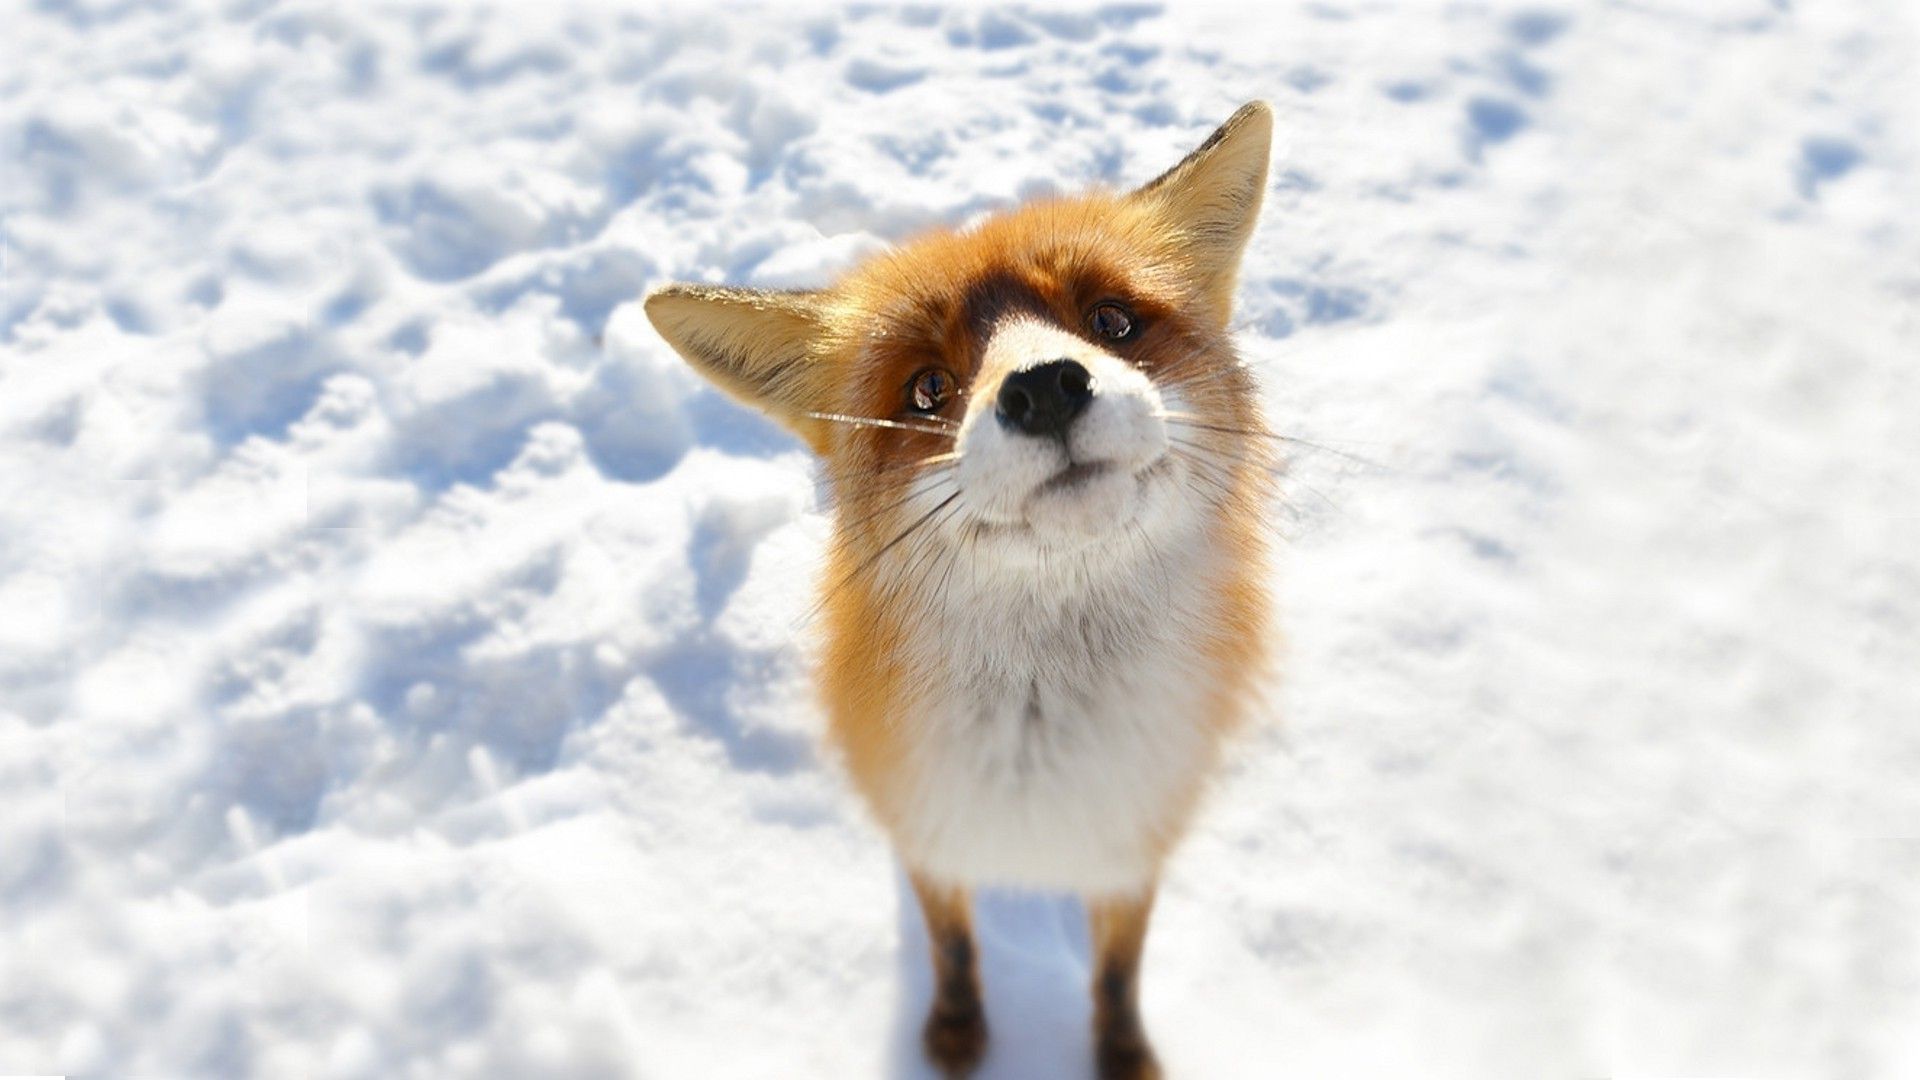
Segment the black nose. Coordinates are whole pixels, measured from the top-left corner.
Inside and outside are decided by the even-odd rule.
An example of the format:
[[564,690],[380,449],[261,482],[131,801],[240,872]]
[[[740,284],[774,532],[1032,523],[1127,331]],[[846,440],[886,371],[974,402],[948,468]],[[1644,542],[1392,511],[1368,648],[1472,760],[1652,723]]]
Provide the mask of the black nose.
[[997,415],[1001,423],[1026,434],[1038,436],[1058,436],[1064,434],[1074,418],[1082,412],[1093,397],[1090,372],[1078,362],[1070,359],[1059,359],[1042,363],[1008,376],[1002,383],[997,400]]

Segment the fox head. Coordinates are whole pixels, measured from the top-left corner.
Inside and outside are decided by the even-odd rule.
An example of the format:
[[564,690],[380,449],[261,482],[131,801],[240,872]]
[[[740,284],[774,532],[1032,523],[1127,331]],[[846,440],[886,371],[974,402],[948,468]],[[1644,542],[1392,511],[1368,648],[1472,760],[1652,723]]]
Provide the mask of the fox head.
[[871,259],[817,292],[673,284],[649,295],[644,309],[663,338],[717,386],[786,425],[822,457],[837,510],[836,556],[848,570],[883,560],[939,565],[929,552],[965,550],[972,565],[1021,572],[1042,566],[1087,577],[1135,571],[1133,555],[1203,544],[1228,518],[1251,515],[1265,477],[1256,387],[1226,334],[1240,258],[1259,214],[1268,168],[1272,123],[1267,105],[1248,103],[1184,160],[1145,186],[1124,194],[1100,192],[1024,205],[961,231],[934,232]]

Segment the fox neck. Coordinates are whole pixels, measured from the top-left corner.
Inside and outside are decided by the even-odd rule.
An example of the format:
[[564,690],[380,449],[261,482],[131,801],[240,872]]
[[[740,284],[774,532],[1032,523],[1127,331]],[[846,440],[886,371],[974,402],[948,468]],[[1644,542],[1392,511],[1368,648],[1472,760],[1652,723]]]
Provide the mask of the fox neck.
[[924,684],[929,695],[996,696],[1047,686],[1064,695],[1087,700],[1117,682],[1115,675],[1158,663],[1188,644],[1206,639],[1209,584],[1219,576],[1219,560],[1203,523],[1197,521],[1151,542],[1135,533],[1121,533],[1110,543],[1036,559],[1002,560],[964,550],[947,551],[952,566],[918,579],[914,585],[888,595],[901,624],[903,653],[911,659],[911,669],[932,676]]

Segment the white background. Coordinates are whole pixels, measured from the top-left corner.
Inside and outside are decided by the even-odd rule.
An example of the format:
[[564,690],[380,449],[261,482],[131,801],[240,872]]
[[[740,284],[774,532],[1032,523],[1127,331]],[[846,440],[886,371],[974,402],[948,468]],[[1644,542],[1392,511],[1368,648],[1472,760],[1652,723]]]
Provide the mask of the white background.
[[[699,383],[650,332],[635,300],[669,279],[810,286],[885,243],[1041,194],[1148,180],[1255,96],[1278,112],[1274,173],[1235,318],[1278,430],[1362,459],[1300,445],[1277,528],[1285,671],[1171,869],[1146,961],[1146,1018],[1175,1077],[1920,1076],[1920,93],[1914,9],[1898,1],[1398,5],[1331,0],[1253,15],[1124,4],[1073,10],[504,6],[10,2],[0,92],[5,208],[0,350],[0,1071],[163,1076],[912,1077],[927,975],[886,847],[821,751],[805,674],[810,579],[826,527],[800,446]],[[1080,914],[1057,898],[993,896],[982,907],[996,1078],[1072,1077],[1087,1069]]]

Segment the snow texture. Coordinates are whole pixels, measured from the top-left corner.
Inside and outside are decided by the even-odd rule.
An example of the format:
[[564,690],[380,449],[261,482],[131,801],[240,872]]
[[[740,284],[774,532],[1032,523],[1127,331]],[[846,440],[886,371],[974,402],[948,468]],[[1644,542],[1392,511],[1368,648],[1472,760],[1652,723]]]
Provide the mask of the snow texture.
[[[5,285],[0,316],[0,1072],[202,1077],[925,1077],[913,1040],[929,988],[919,925],[882,840],[823,753],[805,673],[810,579],[826,529],[813,469],[798,444],[701,384],[649,330],[636,299],[666,280],[812,285],[886,243],[1042,194],[1150,179],[1248,98],[1272,100],[1280,131],[1266,213],[1247,260],[1236,321],[1277,429],[1301,439],[1281,507],[1284,671],[1170,870],[1146,960],[1145,1014],[1175,1077],[1920,1076],[1920,94],[1914,8],[1900,0],[1301,6],[776,8],[14,0],[0,79]],[[1088,1070],[1083,917],[1060,897],[988,896],[981,912],[995,1079],[1074,1077]]]

